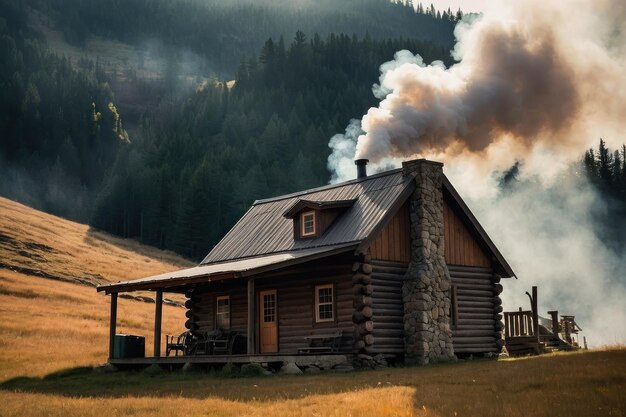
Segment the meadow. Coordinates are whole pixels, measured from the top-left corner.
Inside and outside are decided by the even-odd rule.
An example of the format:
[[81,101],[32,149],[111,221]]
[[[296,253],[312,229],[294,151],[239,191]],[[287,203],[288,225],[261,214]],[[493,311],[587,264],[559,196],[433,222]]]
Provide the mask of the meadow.
[[[0,261],[4,265],[0,270],[0,416],[369,416],[626,416],[626,348],[618,346],[595,351],[553,354],[536,357],[467,360],[421,367],[402,367],[344,373],[328,372],[317,374],[243,377],[235,372],[207,370],[193,372],[132,370],[109,372],[103,365],[107,358],[109,298],[95,291],[94,284],[158,273],[188,265],[187,261],[172,254],[145,247],[136,242],[111,237],[84,226],[41,213],[0,198]],[[154,304],[120,297],[118,307],[118,332],[146,335],[146,354],[151,355]],[[163,311],[163,333],[178,334],[182,329],[185,309],[165,304]]]

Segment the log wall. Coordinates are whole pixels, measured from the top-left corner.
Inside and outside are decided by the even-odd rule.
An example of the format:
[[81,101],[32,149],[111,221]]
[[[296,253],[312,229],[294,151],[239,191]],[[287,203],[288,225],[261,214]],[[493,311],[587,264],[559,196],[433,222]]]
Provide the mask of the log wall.
[[[328,334],[340,329],[344,330],[340,350],[344,352],[352,352],[354,326],[352,320],[353,310],[353,297],[351,277],[352,257],[333,257],[320,261],[315,261],[299,266],[261,275],[255,278],[255,289],[257,300],[259,291],[277,288],[279,353],[297,353],[298,348],[306,347],[305,336],[313,334]],[[247,335],[247,288],[245,280],[230,280],[199,286],[195,289],[186,304],[188,310],[187,317],[191,317],[187,322],[187,327],[199,333],[214,330],[215,324],[216,296],[229,295],[231,304],[231,328]],[[315,323],[315,285],[334,283],[334,308],[335,318],[334,322]],[[258,312],[255,308],[255,327],[258,328]]]
[[376,260],[372,260],[373,271],[371,276],[373,289],[372,299],[374,328],[373,332],[374,338],[373,353],[404,353],[404,326],[403,322],[404,308],[402,302],[402,285],[407,266],[405,263]]
[[454,287],[456,297],[456,322],[453,326],[452,334],[455,353],[476,353],[499,352],[501,347],[502,325],[500,321],[502,312],[501,301],[498,296],[502,287],[498,283],[499,277],[493,274],[491,268],[484,268],[448,265],[451,278],[451,282]]
[[487,268],[491,267],[491,263],[489,258],[476,239],[472,235],[461,219],[448,204],[444,200],[444,228],[445,250],[445,259],[448,264],[457,265],[473,266]]
[[372,259],[384,260],[408,263],[410,260],[410,247],[411,249],[410,237],[409,210],[407,201],[399,210],[370,245],[369,250]]

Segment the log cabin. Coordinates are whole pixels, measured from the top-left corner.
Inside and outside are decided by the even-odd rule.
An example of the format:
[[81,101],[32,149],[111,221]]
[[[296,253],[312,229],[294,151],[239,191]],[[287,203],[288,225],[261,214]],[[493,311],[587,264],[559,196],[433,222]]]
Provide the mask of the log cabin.
[[[310,355],[318,348],[360,359],[380,355],[399,358],[407,363],[425,364],[435,360],[453,359],[457,356],[500,352],[503,345],[502,302],[499,296],[503,289],[500,279],[514,277],[512,269],[444,174],[442,163],[421,159],[404,162],[401,168],[367,176],[366,169],[367,160],[357,160],[357,178],[346,182],[257,201],[196,267],[145,278],[99,286],[97,290],[111,295],[110,362],[113,357],[117,293],[149,289],[156,292],[155,333],[155,358],[160,356],[160,306],[164,292],[184,293],[187,298],[186,327],[191,334],[199,337],[218,328],[235,331],[244,337],[243,355],[249,358],[265,358],[269,355]],[[310,344],[318,336],[322,342],[330,335],[336,335],[333,346]]]

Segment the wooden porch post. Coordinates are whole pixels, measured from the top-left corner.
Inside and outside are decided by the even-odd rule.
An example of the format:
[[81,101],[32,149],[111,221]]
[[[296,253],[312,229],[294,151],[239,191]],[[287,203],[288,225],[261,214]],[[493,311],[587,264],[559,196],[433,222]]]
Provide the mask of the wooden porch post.
[[535,337],[537,342],[540,342],[540,337],[538,317],[538,309],[537,290],[537,286],[533,286],[532,289],[532,305],[533,325],[533,329]]
[[162,310],[163,290],[159,288],[156,292],[155,322],[154,335],[154,357],[160,357],[161,339],[161,332]]
[[255,354],[255,313],[256,309],[255,302],[255,291],[254,278],[249,278],[248,281],[247,301],[248,307],[247,340],[247,354]]
[[116,331],[117,306],[117,301],[118,293],[111,293],[110,319],[109,344],[109,359],[112,359],[114,356],[114,339]]

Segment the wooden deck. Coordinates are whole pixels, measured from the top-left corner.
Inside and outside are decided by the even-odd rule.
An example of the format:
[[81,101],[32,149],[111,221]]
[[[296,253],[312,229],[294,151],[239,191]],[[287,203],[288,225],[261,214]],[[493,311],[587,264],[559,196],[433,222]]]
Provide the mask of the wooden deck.
[[353,354],[339,353],[332,354],[293,354],[289,355],[281,354],[257,354],[249,355],[245,354],[237,355],[204,355],[182,356],[156,357],[128,358],[111,358],[107,361],[114,366],[146,366],[154,364],[161,365],[183,365],[187,363],[209,365],[213,364],[217,365],[229,363],[239,364],[254,363],[263,363],[294,362],[300,365],[305,366],[321,362],[335,362],[339,363],[344,362],[351,363]]

